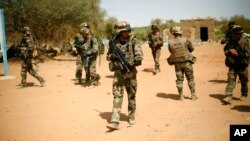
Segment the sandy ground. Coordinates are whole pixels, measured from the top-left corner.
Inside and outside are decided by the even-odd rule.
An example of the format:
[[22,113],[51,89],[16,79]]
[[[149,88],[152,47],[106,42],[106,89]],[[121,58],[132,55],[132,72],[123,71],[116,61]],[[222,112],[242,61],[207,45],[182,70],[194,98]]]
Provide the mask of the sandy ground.
[[[223,47],[217,43],[195,44],[194,55],[198,58],[194,68],[197,95],[199,99],[192,102],[186,79],[184,82],[184,93],[187,98],[183,101],[179,101],[175,84],[176,76],[175,77],[174,67],[167,64],[166,59],[169,55],[167,47],[162,47],[161,64],[161,72],[156,75],[144,70],[154,66],[150,50],[146,44],[142,45],[145,58],[143,62],[142,66],[138,67],[138,83],[136,125],[130,126],[127,121],[127,97],[125,94],[121,115],[120,130],[111,131],[107,127],[111,116],[112,106],[112,72],[109,72],[105,55],[102,57],[101,66],[97,65],[97,70],[102,77],[100,86],[93,88],[88,88],[74,84],[75,70],[75,58],[68,59],[64,57],[59,57],[55,60],[50,60],[39,64],[39,73],[45,78],[47,82],[45,87],[39,87],[39,82],[29,75],[28,76],[29,87],[20,89],[16,86],[20,83],[20,63],[17,61],[9,61],[9,76],[16,76],[16,79],[6,80],[0,80],[0,141],[119,141],[164,141],[168,140],[177,141],[229,141],[229,124],[250,124],[250,97],[245,101],[240,101],[240,84],[238,83],[234,93],[234,99],[232,105],[225,105],[222,101],[226,85],[227,75],[228,70],[224,63]],[[0,70],[4,70],[2,64],[0,64]]]

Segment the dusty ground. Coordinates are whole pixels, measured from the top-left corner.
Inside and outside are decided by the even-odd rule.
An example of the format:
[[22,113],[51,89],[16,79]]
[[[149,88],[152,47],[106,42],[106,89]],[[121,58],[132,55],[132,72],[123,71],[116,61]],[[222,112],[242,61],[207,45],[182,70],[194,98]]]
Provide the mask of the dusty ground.
[[[162,72],[154,76],[151,72],[143,71],[145,69],[152,68],[153,64],[151,53],[147,45],[143,45],[143,49],[145,57],[142,65],[138,69],[137,115],[137,123],[133,126],[129,126],[127,119],[127,100],[125,95],[122,111],[121,130],[111,131],[105,126],[107,126],[111,116],[113,96],[111,92],[112,76],[112,72],[109,72],[104,55],[102,59],[101,66],[96,69],[102,77],[100,86],[92,89],[74,84],[75,62],[70,59],[59,58],[39,64],[39,73],[45,78],[47,82],[45,87],[41,88],[37,80],[28,75],[29,88],[20,89],[16,86],[20,81],[20,66],[19,62],[9,62],[9,75],[17,78],[10,80],[0,80],[0,141],[118,141],[164,141],[168,140],[177,141],[229,141],[229,124],[250,124],[250,98],[243,102],[239,100],[240,94],[240,84],[238,83],[234,93],[235,98],[232,105],[224,105],[222,102],[226,85],[227,73],[227,69],[224,64],[224,55],[222,51],[223,47],[219,44],[215,43],[204,43],[202,44],[196,44],[194,54],[198,60],[194,66],[197,96],[200,98],[196,101],[189,100],[190,94],[186,79],[184,82],[184,92],[187,98],[183,101],[178,101],[177,90],[175,84],[175,79],[174,67],[167,64],[166,59],[169,54],[166,46],[163,48],[160,62]],[[2,63],[0,69],[3,70]]]

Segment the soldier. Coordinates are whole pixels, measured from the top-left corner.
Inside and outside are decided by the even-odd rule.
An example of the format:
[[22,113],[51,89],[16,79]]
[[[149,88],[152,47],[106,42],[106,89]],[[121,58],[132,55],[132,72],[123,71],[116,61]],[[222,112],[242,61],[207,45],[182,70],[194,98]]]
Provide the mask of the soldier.
[[246,99],[248,94],[248,85],[247,87],[248,81],[248,70],[247,68],[249,64],[250,54],[250,44],[249,39],[245,38],[243,38],[243,31],[241,26],[235,25],[232,30],[233,36],[233,40],[229,47],[225,50],[226,58],[226,64],[229,68],[228,77],[228,83],[225,92],[226,96],[223,100],[228,103],[231,103],[232,98],[233,94],[233,91],[236,85],[236,80],[238,74],[240,80],[241,86],[241,99],[242,101]]
[[[81,35],[78,33],[75,38],[74,45],[74,46],[76,49],[76,57],[77,55],[76,62],[76,71],[75,76],[79,84],[83,83],[82,82],[82,75],[83,63],[81,57],[81,52],[82,52],[81,48],[80,48],[83,43],[83,39]],[[84,27],[89,29],[89,25],[87,23],[83,23],[80,25],[80,29],[84,28]]]
[[27,85],[26,81],[27,77],[27,72],[28,72],[40,82],[40,86],[43,87],[45,83],[45,80],[40,76],[38,74],[35,70],[33,66],[33,53],[34,49],[33,38],[31,34],[30,29],[29,27],[24,27],[23,30],[23,35],[19,45],[19,47],[21,51],[20,55],[21,59],[21,82],[20,86],[22,87],[26,87]]
[[153,73],[155,74],[159,72],[160,72],[160,65],[159,61],[161,53],[161,48],[163,44],[163,40],[160,32],[159,27],[157,24],[153,24],[151,27],[152,32],[149,34],[148,38],[148,42],[150,49],[151,47],[152,53],[152,54],[155,64],[154,72]]
[[232,21],[228,23],[228,29],[225,33],[225,39],[223,39],[221,40],[221,44],[225,44],[226,43],[224,50],[230,42],[233,41],[232,28],[234,27],[235,23],[236,22]]
[[191,99],[193,100],[197,100],[198,98],[195,94],[195,84],[194,79],[192,63],[193,65],[196,59],[191,53],[194,49],[191,42],[187,39],[182,37],[182,34],[181,27],[178,26],[174,27],[173,26],[172,33],[175,38],[169,42],[169,50],[171,54],[167,60],[168,60],[169,65],[173,65],[174,63],[176,75],[177,78],[176,83],[179,95],[180,100],[184,100],[183,89],[184,73],[187,79],[189,88],[191,92]]
[[96,73],[96,61],[98,53],[98,44],[97,40],[94,36],[90,34],[90,30],[87,28],[85,27],[81,29],[81,34],[83,38],[83,43],[80,47],[81,51],[81,59],[83,63],[86,75],[85,84],[89,86],[90,85],[92,84],[96,86],[99,84],[100,76],[100,75]]
[[136,102],[137,80],[137,72],[136,67],[142,64],[143,57],[142,50],[136,39],[132,34],[130,24],[125,21],[121,21],[116,24],[116,31],[117,35],[114,35],[112,40],[110,40],[109,45],[109,49],[107,55],[107,60],[109,61],[110,71],[114,71],[114,77],[112,87],[113,85],[113,97],[114,95],[113,104],[113,111],[109,127],[113,129],[119,129],[119,125],[121,108],[124,94],[124,86],[128,96],[128,109],[129,117],[128,121],[130,125],[136,124],[135,123]]

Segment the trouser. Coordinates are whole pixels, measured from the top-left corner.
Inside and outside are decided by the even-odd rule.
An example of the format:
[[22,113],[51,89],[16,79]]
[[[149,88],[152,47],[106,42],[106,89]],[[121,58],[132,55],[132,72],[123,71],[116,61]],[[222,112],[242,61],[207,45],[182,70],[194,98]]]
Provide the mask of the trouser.
[[38,74],[33,67],[32,61],[30,60],[22,60],[21,63],[21,84],[25,84],[26,82],[27,76],[27,72],[34,77],[40,82],[44,81],[44,79],[40,76]]
[[133,74],[133,77],[128,78],[124,78],[120,73],[115,72],[114,76],[113,85],[113,94],[114,98],[113,101],[113,111],[111,119],[111,122],[115,122],[119,123],[121,110],[124,94],[124,87],[125,87],[128,97],[128,117],[131,118],[135,118],[136,106],[136,97],[137,85],[136,74]]
[[159,47],[160,48],[155,48],[151,47],[152,53],[153,58],[155,63],[155,69],[160,69],[160,63],[158,62],[160,62],[161,48]]
[[86,73],[85,72],[86,76],[86,82],[94,82],[99,80],[100,79],[100,75],[97,73],[96,72],[96,60],[92,59],[89,63],[89,67],[88,68],[84,68]]
[[82,75],[83,63],[80,55],[77,55],[76,62],[76,71],[75,75],[76,79],[81,79],[82,77]]
[[233,91],[236,85],[236,83],[237,75],[238,75],[240,80],[241,86],[241,95],[243,96],[247,96],[248,94],[248,87],[247,85],[249,80],[248,77],[248,70],[247,68],[241,69],[234,67],[229,67],[228,78],[228,83],[226,87],[225,93],[227,96],[231,96],[233,95]]
[[182,96],[183,94],[183,87],[184,75],[186,76],[188,83],[189,88],[191,92],[191,95],[194,96],[195,96],[195,85],[193,72],[193,68],[191,63],[189,62],[183,62],[179,63],[175,63],[175,69],[177,80],[176,79],[176,84],[178,91],[179,95]]

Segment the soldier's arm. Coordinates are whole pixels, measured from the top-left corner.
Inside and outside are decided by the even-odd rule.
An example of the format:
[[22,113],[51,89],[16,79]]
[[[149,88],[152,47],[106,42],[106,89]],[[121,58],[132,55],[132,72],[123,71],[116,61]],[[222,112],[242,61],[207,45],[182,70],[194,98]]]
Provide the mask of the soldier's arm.
[[156,41],[155,45],[156,43],[156,46],[161,47],[163,44],[163,39],[159,31],[158,33],[157,31],[156,36],[155,43]]
[[186,45],[187,49],[191,52],[193,52],[194,49],[192,44],[191,41],[187,39],[186,41]]
[[142,49],[140,45],[136,39],[133,39],[134,49],[134,53],[135,59],[134,57],[135,61],[134,59],[135,66],[141,65],[143,58],[143,53]]
[[98,51],[98,42],[96,38],[94,36],[92,40],[93,40],[93,47],[92,45],[90,52],[91,50],[91,54],[96,54]]

